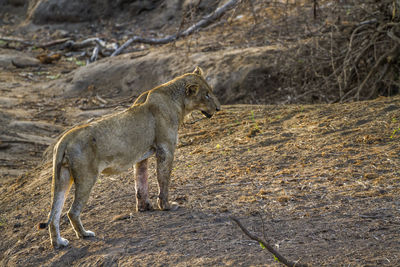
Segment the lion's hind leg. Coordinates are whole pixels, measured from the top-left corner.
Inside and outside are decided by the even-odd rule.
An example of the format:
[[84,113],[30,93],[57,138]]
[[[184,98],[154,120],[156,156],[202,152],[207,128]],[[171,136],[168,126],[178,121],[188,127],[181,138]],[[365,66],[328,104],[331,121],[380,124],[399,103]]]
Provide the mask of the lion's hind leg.
[[148,161],[149,160],[145,159],[136,164],[135,169],[135,177],[136,199],[137,205],[136,207],[137,211],[142,211],[153,210],[153,208],[149,199],[148,186],[148,169],[147,165]]
[[53,198],[52,211],[53,215],[49,223],[49,229],[51,241],[52,245],[57,248],[60,247],[67,246],[69,242],[68,240],[61,237],[60,232],[59,226],[60,222],[60,218],[67,193],[68,193],[73,180],[68,169],[64,167],[61,167],[59,181],[53,181],[54,185],[53,186],[53,194],[54,194]]
[[71,223],[78,238],[89,237],[94,237],[95,233],[91,231],[85,230],[82,224],[80,216],[81,212],[83,208],[86,204],[89,198],[90,193],[95,182],[97,178],[97,173],[90,174],[89,172],[85,173],[80,172],[78,173],[73,173],[75,184],[75,194],[73,203],[68,213],[68,217]]

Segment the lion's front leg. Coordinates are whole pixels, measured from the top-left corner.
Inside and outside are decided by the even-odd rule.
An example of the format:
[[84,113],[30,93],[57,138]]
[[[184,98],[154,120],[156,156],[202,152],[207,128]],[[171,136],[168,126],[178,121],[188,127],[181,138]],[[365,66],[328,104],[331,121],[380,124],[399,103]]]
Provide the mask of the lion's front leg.
[[176,203],[170,204],[168,200],[168,188],[170,180],[171,173],[174,154],[174,146],[160,145],[157,149],[156,153],[157,161],[157,177],[159,188],[158,205],[161,210],[165,210],[176,209],[177,207]]
[[136,206],[137,211],[142,211],[153,210],[153,208],[149,199],[148,188],[148,169],[147,164],[148,160],[146,159],[136,164],[135,169],[135,180],[136,194],[137,208]]

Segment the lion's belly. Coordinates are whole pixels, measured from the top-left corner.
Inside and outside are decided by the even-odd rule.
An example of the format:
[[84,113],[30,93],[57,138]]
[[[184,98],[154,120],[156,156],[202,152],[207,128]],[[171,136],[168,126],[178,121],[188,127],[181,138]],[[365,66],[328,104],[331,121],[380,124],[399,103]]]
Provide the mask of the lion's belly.
[[122,172],[121,170],[114,167],[108,167],[104,169],[101,172],[102,174],[107,175],[111,175],[118,174]]
[[108,175],[118,174],[129,169],[129,168],[133,166],[133,163],[129,164],[125,162],[118,162],[117,160],[109,162],[109,161],[101,161],[98,167],[98,171],[103,174]]
[[155,149],[154,148],[150,148],[147,152],[138,154],[137,156],[133,157],[126,155],[118,155],[106,157],[104,160],[100,161],[98,168],[98,171],[106,175],[111,175],[120,173],[127,170],[132,167],[135,163],[139,162],[148,158],[155,153]]

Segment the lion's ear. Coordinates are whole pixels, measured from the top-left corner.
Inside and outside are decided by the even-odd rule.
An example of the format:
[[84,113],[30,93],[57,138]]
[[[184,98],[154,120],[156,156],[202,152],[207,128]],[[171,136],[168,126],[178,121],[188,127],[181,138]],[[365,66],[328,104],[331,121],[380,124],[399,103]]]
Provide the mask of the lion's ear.
[[193,72],[195,74],[202,76],[204,76],[204,73],[202,69],[198,66],[197,66]]
[[199,90],[199,86],[195,84],[190,84],[186,85],[186,95],[189,96],[193,96],[197,95],[197,94]]

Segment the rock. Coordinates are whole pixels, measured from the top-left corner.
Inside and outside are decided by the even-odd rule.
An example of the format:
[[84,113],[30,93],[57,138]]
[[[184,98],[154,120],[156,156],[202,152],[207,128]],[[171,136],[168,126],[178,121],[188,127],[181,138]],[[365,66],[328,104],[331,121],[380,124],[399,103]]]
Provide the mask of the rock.
[[122,97],[137,96],[141,93],[184,73],[192,71],[197,66],[202,67],[206,74],[207,80],[223,104],[236,102],[249,103],[253,102],[257,94],[263,96],[256,99],[258,103],[269,103],[273,101],[269,96],[274,94],[279,87],[277,79],[272,67],[266,67],[268,63],[267,59],[269,54],[273,52],[269,46],[243,49],[225,50],[210,52],[200,52],[189,54],[182,52],[171,53],[163,51],[139,52],[104,59],[80,68],[68,75],[66,79],[56,80],[51,87],[54,93],[71,97],[82,96],[85,92],[89,94],[88,87],[93,84],[97,94],[107,97],[115,96]]
[[143,12],[152,10],[159,7],[161,11],[151,15],[148,19],[153,21],[151,25],[158,22],[160,26],[164,25],[168,18],[175,16],[181,5],[181,0],[168,0],[164,1],[156,0],[120,0],[116,1],[98,0],[38,0],[36,4],[31,9],[29,13],[29,19],[35,24],[46,24],[54,22],[59,23],[71,23],[92,21],[106,18],[112,16],[128,15],[129,17],[141,14]]
[[155,0],[147,0],[127,1],[123,1],[119,0],[121,1],[116,1],[117,8],[127,11],[133,15],[137,15],[145,11],[149,11],[154,9],[159,1]]
[[23,6],[29,2],[29,0],[6,0],[5,2],[13,6],[20,7],[18,6]]
[[5,49],[0,49],[0,68],[14,68],[16,67],[21,68],[38,66],[41,62],[39,60],[21,52],[13,50]]
[[108,1],[96,0],[95,1],[85,0],[39,0],[30,13],[30,18],[34,24],[43,24],[53,22],[63,23],[70,22],[77,22],[90,21],[97,18],[101,15],[107,15],[108,5]]

